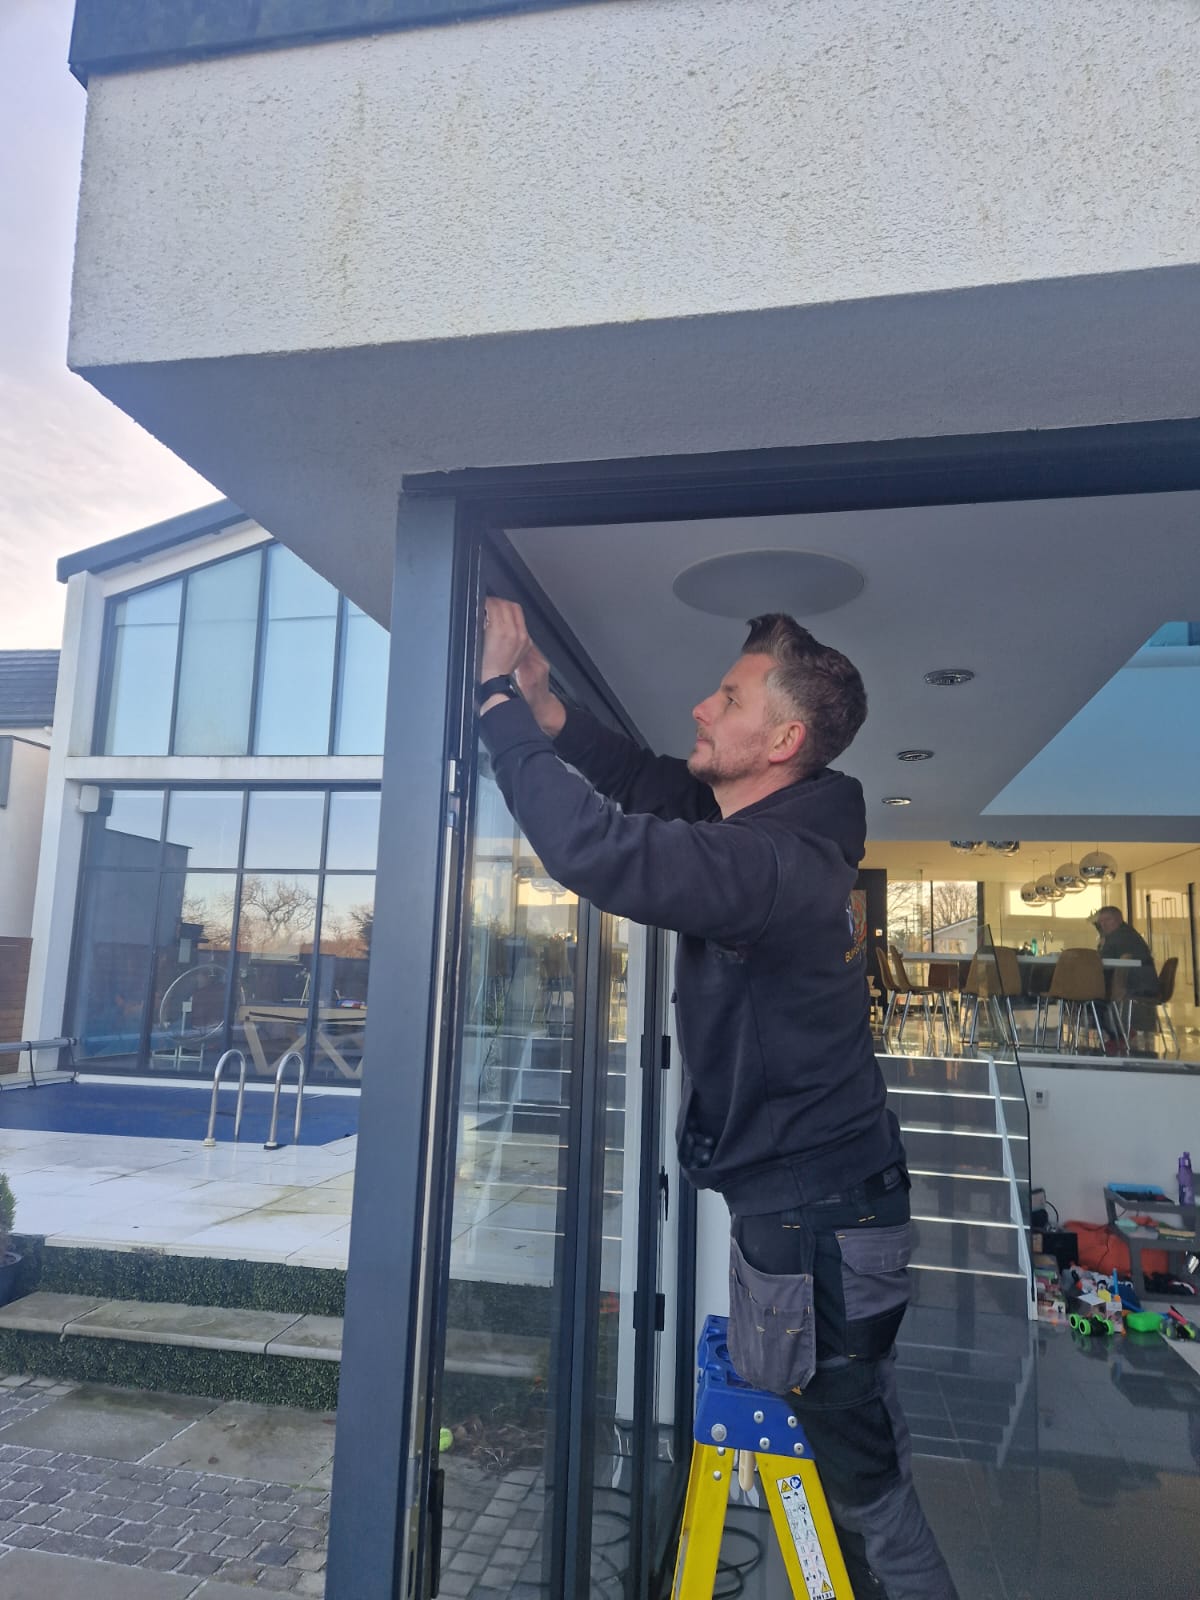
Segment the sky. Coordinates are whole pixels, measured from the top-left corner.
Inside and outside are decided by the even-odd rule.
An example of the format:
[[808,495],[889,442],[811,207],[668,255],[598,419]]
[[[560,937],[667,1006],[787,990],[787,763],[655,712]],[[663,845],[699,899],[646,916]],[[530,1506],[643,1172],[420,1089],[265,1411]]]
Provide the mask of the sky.
[[55,576],[55,562],[65,552],[97,543],[218,499],[217,491],[66,367],[67,325],[86,93],[66,67],[74,0],[0,0],[0,58],[4,63],[4,91],[0,98],[0,595],[0,649],[58,646],[65,593]]

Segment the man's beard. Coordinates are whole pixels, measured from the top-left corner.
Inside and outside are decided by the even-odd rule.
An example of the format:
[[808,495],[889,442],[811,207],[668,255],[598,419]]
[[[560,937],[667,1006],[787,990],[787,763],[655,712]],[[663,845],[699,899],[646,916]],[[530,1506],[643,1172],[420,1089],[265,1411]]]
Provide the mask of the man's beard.
[[694,778],[711,786],[717,783],[735,782],[751,774],[757,767],[753,752],[747,749],[725,750],[719,757],[713,744],[705,739],[698,739],[695,747],[687,762],[688,770]]

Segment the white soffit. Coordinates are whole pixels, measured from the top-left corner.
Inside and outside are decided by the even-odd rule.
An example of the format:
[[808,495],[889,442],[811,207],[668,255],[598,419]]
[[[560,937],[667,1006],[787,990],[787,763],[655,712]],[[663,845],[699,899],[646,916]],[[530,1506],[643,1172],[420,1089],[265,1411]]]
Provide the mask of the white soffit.
[[[522,530],[511,535],[515,547],[655,746],[680,753],[690,747],[691,707],[713,688],[745,638],[741,622],[700,615],[677,599],[671,588],[679,572],[713,556],[766,546],[824,553],[852,564],[867,578],[859,597],[814,622],[817,636],[847,653],[863,673],[872,707],[866,725],[840,764],[864,782],[871,835],[882,839],[1051,838],[1095,833],[1096,821],[1041,802],[1040,811],[987,811],[991,803],[1166,619],[1200,614],[1200,494],[1180,493],[604,527]],[[1106,811],[1102,831],[1107,838],[1184,840],[1199,837],[1195,800],[1174,816],[1122,790],[1130,805],[1124,813]],[[922,681],[926,670],[948,666],[970,667],[977,679],[962,688],[934,688]],[[896,761],[898,750],[930,747],[935,759],[914,765]],[[1169,767],[1175,745],[1195,739],[1194,726],[1177,729],[1162,758]],[[883,807],[883,794],[911,794],[906,808]],[[1119,762],[1121,729],[1113,728],[1106,749]],[[772,610],[777,597],[764,592],[757,610]]]

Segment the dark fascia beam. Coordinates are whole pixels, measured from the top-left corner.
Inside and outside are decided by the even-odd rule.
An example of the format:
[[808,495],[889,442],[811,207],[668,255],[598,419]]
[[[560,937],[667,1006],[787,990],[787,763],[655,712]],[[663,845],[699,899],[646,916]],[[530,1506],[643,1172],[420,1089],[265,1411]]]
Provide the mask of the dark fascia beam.
[[122,0],[77,0],[68,58],[71,71],[85,86],[91,73],[114,73],[229,54],[282,48],[437,24],[460,23],[508,13],[541,11],[604,2],[600,0],[278,0],[268,7],[248,0]]
[[225,500],[63,556],[56,565],[57,581],[64,582],[78,572],[99,572],[134,561],[251,519],[232,502]]
[[911,439],[538,466],[493,468],[410,475],[402,479],[406,495],[453,494],[484,509],[490,526],[516,527],[878,509],[893,507],[1163,492],[1200,489],[1200,418],[1089,427]]

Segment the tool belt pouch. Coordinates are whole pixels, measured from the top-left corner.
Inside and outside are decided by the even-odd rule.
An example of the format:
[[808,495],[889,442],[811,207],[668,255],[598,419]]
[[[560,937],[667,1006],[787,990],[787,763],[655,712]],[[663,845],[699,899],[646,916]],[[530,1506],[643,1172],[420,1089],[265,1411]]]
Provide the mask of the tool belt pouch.
[[738,1375],[752,1387],[783,1396],[793,1389],[803,1389],[811,1380],[815,1367],[815,1327],[812,1274],[773,1275],[761,1271],[748,1264],[735,1239],[731,1239],[729,1287],[728,1353]]

